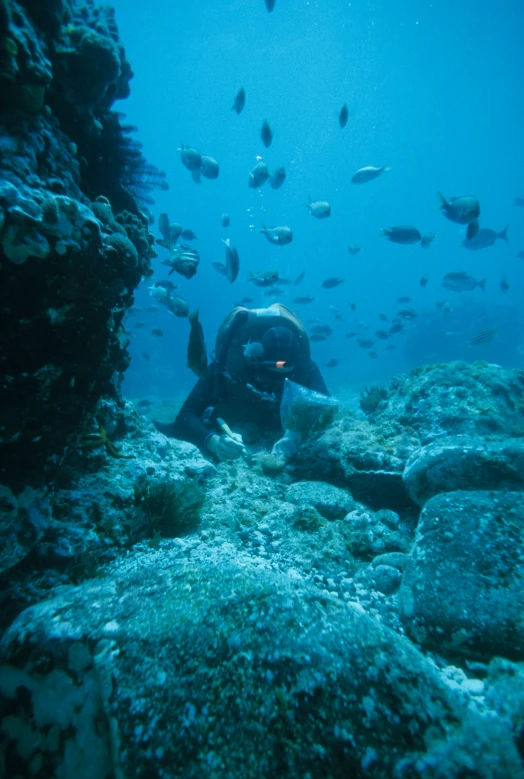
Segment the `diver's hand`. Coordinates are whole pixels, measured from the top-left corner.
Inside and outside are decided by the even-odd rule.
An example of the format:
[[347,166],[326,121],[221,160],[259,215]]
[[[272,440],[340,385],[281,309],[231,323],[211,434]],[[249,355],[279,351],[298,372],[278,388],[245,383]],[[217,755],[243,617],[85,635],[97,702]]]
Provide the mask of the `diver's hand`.
[[286,430],[284,436],[275,443],[272,449],[271,454],[284,457],[287,460],[294,456],[297,452],[302,441],[302,437],[300,433],[293,432],[289,430]]
[[242,437],[238,434],[234,434],[234,438],[226,434],[219,435],[215,434],[208,439],[207,445],[208,449],[214,453],[221,461],[226,460],[233,460],[242,456],[245,451],[245,447],[242,441]]

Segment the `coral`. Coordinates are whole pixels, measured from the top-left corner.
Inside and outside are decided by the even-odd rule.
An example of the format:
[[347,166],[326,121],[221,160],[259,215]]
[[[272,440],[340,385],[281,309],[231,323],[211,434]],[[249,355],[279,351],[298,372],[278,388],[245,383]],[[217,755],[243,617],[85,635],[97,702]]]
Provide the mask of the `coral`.
[[149,534],[152,538],[155,533],[159,533],[164,537],[175,537],[192,529],[199,523],[205,495],[201,486],[195,482],[189,482],[176,479],[165,479],[157,481],[150,480],[135,486],[135,500],[137,519],[146,523]]
[[374,413],[378,409],[381,402],[387,399],[388,395],[388,390],[377,385],[372,385],[369,387],[365,387],[359,398],[360,407],[367,415]]

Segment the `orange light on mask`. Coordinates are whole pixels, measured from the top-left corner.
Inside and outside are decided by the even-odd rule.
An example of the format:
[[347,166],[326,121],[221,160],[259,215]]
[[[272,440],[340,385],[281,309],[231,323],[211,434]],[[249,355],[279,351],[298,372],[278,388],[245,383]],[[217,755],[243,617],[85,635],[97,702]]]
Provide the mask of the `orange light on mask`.
[[275,363],[275,367],[278,369],[284,369],[286,365],[286,361],[278,361]]

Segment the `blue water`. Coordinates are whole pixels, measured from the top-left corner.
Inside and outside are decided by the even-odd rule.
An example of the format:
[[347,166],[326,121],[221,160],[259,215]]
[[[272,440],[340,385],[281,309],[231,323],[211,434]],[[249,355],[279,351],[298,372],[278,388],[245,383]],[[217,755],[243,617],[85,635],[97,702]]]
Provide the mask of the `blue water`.
[[[167,211],[170,219],[194,230],[201,259],[198,273],[191,281],[172,275],[191,308],[199,308],[210,352],[217,328],[234,303],[248,294],[260,306],[273,302],[247,281],[248,272],[276,266],[281,275],[295,277],[304,269],[307,275],[301,287],[286,287],[280,302],[288,303],[297,295],[315,295],[315,304],[294,308],[304,319],[317,318],[334,326],[334,335],[311,349],[332,390],[387,380],[417,364],[452,359],[483,359],[510,367],[523,364],[524,344],[521,309],[524,285],[524,261],[515,257],[524,247],[524,209],[514,206],[513,199],[524,194],[524,103],[522,96],[524,5],[516,1],[455,0],[349,3],[338,0],[277,0],[272,14],[261,0],[199,0],[195,4],[162,0],[117,0],[115,4],[120,33],[135,73],[131,97],[117,106],[138,129],[147,159],[166,172],[171,189],[157,194],[154,215]],[[129,396],[185,394],[196,380],[186,366],[188,322],[162,310],[127,319],[133,359],[123,387]],[[481,202],[481,225],[500,231],[509,222],[509,246],[500,240],[490,249],[471,253],[461,246],[465,228],[447,221],[438,209],[437,188],[447,195],[475,194]],[[377,360],[344,335],[362,321],[367,335],[382,327],[378,313],[394,316],[400,295],[408,295],[420,317],[395,339],[396,351],[386,351],[385,342],[377,341]],[[181,142],[195,146],[221,163],[219,180],[195,184],[176,152]],[[378,235],[381,227],[408,223],[438,234],[430,248],[394,245]],[[271,169],[284,164],[288,176],[281,190],[247,188],[247,176],[260,154]],[[241,272],[232,286],[211,267],[213,261],[225,259],[221,239],[229,236],[240,253]],[[451,270],[465,270],[478,279],[487,278],[486,290],[458,294],[441,288],[442,276]],[[291,226],[295,238],[289,246],[273,247],[258,231],[262,223]],[[351,185],[350,178],[360,166],[391,166],[381,178],[361,186]],[[319,222],[305,208],[308,196],[331,202],[332,216]],[[480,327],[498,327],[493,343],[474,349],[469,342]],[[264,149],[259,128],[266,117],[275,132],[271,148]],[[246,88],[246,107],[239,116],[229,109],[240,86]],[[334,290],[322,290],[321,282],[332,275],[346,278],[344,284]],[[147,279],[136,294],[137,306],[151,305]],[[340,129],[337,113],[346,101],[351,116],[345,129]],[[160,262],[168,253],[161,248],[153,281],[168,276]],[[435,307],[438,301],[450,301],[453,311],[447,315]],[[221,228],[220,215],[230,213],[231,228]],[[363,246],[357,257],[347,253],[349,243]],[[149,334],[154,326],[165,331],[163,340]],[[337,306],[344,319],[336,321],[329,306]],[[332,357],[341,360],[334,370],[324,367]],[[510,284],[506,294],[499,287],[504,275]],[[418,283],[424,273],[430,277],[426,289]],[[147,322],[143,330],[134,330],[136,319]],[[353,314],[347,300],[358,304]]]

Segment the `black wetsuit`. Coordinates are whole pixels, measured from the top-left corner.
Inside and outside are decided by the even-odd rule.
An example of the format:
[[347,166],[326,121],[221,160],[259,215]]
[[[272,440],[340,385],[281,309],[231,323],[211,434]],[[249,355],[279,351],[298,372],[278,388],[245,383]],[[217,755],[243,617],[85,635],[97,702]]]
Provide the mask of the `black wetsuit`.
[[[280,412],[280,401],[283,388],[283,380],[272,386],[263,386],[266,392],[273,390],[275,397],[273,401],[264,398],[262,393],[248,389],[245,385],[223,375],[218,377],[216,363],[211,363],[208,377],[199,380],[189,395],[174,422],[167,425],[157,424],[157,428],[168,435],[187,441],[207,452],[206,443],[209,436],[220,431],[211,420],[208,425],[203,421],[202,417],[207,408],[214,407],[215,415],[222,418],[231,426],[254,423],[264,431],[281,431]],[[316,363],[311,360],[308,381],[304,384],[307,388],[329,396],[325,382]],[[259,388],[260,384],[253,379],[253,386]]]

